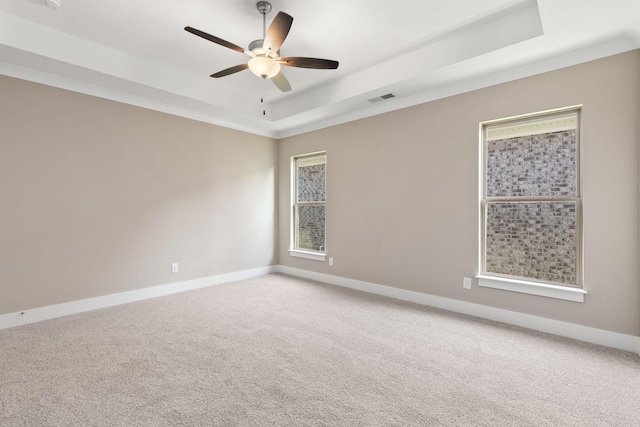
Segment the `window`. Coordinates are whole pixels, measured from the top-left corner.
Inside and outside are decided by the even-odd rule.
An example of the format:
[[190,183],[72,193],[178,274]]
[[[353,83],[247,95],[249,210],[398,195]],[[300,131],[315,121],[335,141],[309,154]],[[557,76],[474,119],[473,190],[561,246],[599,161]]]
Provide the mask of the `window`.
[[481,123],[481,221],[479,286],[496,288],[582,302],[586,292],[582,289],[581,260],[581,208],[579,166],[579,107],[507,119]]
[[292,158],[292,237],[290,255],[300,257],[324,261],[326,249],[325,234],[326,174],[326,152],[298,156]]

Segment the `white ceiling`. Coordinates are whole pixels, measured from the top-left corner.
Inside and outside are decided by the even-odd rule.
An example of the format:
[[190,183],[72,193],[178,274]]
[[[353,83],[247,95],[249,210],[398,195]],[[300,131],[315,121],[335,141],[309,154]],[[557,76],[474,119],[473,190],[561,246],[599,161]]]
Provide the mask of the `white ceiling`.
[[[63,0],[61,9],[46,8],[43,0],[0,0],[0,74],[21,78],[275,138],[280,138],[567,66],[634,49],[640,48],[640,0],[326,0],[320,1],[272,0],[273,10],[267,17],[267,26],[280,10],[294,17],[292,28],[281,50],[281,55],[325,58],[340,61],[338,70],[317,70],[282,67],[294,90],[282,94],[271,82],[263,81],[247,70],[217,80],[209,77],[213,73],[247,61],[248,57],[188,33],[183,28],[189,25],[243,47],[262,36],[262,17],[256,9],[256,0]],[[379,102],[369,101],[389,92],[397,97]],[[266,94],[266,116],[259,99]]]

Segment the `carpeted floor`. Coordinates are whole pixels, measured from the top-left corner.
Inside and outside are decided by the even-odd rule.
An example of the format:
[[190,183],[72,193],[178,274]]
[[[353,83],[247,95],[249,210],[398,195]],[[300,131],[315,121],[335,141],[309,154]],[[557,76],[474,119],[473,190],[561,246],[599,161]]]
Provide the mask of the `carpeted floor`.
[[441,426],[640,426],[640,356],[633,354],[354,291],[280,275],[262,277],[109,308],[0,331],[0,426]]

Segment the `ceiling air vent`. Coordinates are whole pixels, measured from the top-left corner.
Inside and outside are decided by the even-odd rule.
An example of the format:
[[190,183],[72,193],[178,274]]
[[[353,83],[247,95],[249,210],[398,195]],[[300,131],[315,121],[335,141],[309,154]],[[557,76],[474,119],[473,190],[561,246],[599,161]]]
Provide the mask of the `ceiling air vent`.
[[61,0],[44,0],[44,5],[52,9],[58,9],[60,8],[62,4]]
[[374,103],[390,99],[396,97],[396,95],[392,93],[387,93],[389,94],[382,95],[378,97],[373,98],[368,100],[369,102]]

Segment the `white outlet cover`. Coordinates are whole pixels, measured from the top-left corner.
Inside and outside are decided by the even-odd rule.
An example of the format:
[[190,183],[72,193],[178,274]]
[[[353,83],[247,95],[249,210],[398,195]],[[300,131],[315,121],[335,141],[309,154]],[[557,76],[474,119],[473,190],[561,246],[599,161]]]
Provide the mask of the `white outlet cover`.
[[177,263],[172,263],[171,266],[171,272],[174,273],[179,271],[179,264]]
[[463,288],[466,289],[471,289],[471,285],[472,283],[471,278],[464,278],[463,281]]

